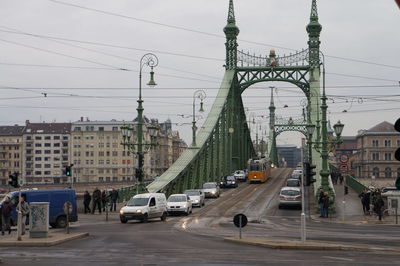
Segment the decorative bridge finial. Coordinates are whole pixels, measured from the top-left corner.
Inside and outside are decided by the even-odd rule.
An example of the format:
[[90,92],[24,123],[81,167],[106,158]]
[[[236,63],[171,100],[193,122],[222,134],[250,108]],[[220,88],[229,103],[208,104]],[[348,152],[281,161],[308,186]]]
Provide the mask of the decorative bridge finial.
[[235,24],[235,20],[234,9],[233,0],[230,0],[229,3],[229,7],[228,18],[227,20],[228,24]]
[[312,0],[312,4],[311,11],[310,20],[313,21],[318,21],[318,13],[316,0]]

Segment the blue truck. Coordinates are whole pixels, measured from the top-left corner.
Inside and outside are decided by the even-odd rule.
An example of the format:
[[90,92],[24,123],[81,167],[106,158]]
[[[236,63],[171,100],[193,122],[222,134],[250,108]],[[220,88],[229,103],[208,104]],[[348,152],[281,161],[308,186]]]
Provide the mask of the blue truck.
[[[26,202],[30,203],[33,202],[49,202],[49,223],[52,227],[57,228],[63,228],[67,226],[67,217],[64,211],[64,204],[69,201],[72,205],[72,211],[69,215],[69,221],[74,222],[78,220],[76,195],[75,190],[69,189],[61,189],[59,190],[25,190],[21,191],[21,195],[25,196]],[[13,207],[13,213],[11,219],[11,224],[16,226],[17,222],[17,213],[16,208],[18,201],[19,191],[15,191],[7,194],[0,202],[0,207],[3,202],[5,197],[9,197],[11,199],[11,203]]]

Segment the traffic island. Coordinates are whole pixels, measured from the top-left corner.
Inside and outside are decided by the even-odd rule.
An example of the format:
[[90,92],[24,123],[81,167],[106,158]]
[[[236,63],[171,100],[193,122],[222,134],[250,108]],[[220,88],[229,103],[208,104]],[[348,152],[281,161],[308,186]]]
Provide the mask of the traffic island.
[[224,238],[225,241],[237,243],[264,247],[274,249],[281,249],[304,250],[332,250],[339,251],[337,250],[346,251],[370,251],[393,252],[400,252],[399,249],[382,246],[378,246],[360,245],[362,244],[354,245],[335,242],[311,241],[302,242],[300,241],[277,239],[271,239],[245,238]]
[[[29,238],[29,235],[23,235],[21,241],[17,241],[15,235],[8,236],[4,236],[0,238],[0,247],[47,247],[57,245],[69,241],[83,238],[89,236],[89,233],[72,233],[68,234],[64,233],[55,232],[50,234],[45,238]],[[1,258],[0,261],[1,263]]]

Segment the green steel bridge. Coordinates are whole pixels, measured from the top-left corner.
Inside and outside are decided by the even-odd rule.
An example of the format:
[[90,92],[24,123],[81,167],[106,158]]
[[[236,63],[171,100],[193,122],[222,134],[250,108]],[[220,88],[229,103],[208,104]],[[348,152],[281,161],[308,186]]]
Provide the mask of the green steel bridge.
[[[306,125],[313,124],[317,129],[317,134],[313,134],[313,141],[319,141],[319,130],[326,129],[326,123],[321,123],[321,113],[320,78],[321,72],[320,33],[323,27],[319,24],[316,0],[311,0],[311,9],[310,20],[306,28],[309,39],[307,48],[286,56],[278,56],[273,49],[267,56],[256,56],[238,50],[237,38],[239,34],[239,29],[236,24],[233,0],[229,0],[227,24],[224,28],[226,52],[225,73],[216,99],[206,120],[196,136],[197,142],[186,150],[182,154],[170,168],[153,182],[147,185],[147,191],[152,192],[163,192],[167,194],[181,192],[186,189],[199,188],[205,182],[218,181],[221,176],[231,174],[235,169],[245,169],[248,159],[256,155],[246,119],[245,110],[241,96],[246,89],[251,89],[252,85],[262,82],[289,82],[298,87],[304,94],[307,100],[304,122],[293,121],[277,124],[275,120],[275,109],[272,98],[270,108],[270,125],[268,154],[274,164],[278,166],[278,159],[276,145],[276,136],[285,131],[299,131],[307,137]],[[320,153],[309,145],[310,160],[317,166],[317,170],[321,170],[322,161]],[[314,186],[316,192],[321,185],[321,177],[317,175]],[[334,189],[329,180],[329,188],[332,192],[330,197],[334,198]]]

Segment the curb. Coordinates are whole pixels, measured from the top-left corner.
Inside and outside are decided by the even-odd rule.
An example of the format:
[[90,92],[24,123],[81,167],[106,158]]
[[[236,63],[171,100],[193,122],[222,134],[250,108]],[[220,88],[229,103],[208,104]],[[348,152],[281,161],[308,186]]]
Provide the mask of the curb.
[[[62,238],[54,240],[45,240],[40,242],[36,241],[32,241],[28,240],[24,241],[1,241],[0,243],[0,247],[47,247],[56,245],[69,241],[83,238],[89,236],[89,233],[85,232],[87,233],[79,233],[71,234],[67,235]],[[2,262],[0,257],[0,263]]]
[[271,241],[261,239],[245,238],[240,239],[236,238],[224,238],[224,241],[232,242],[234,243],[251,245],[264,247],[274,249],[302,250],[319,250],[352,251],[383,251],[398,252],[398,250],[396,249],[385,247],[379,247],[357,246],[336,243],[322,242],[318,242],[310,241],[303,243],[299,241],[281,240],[269,240]]

